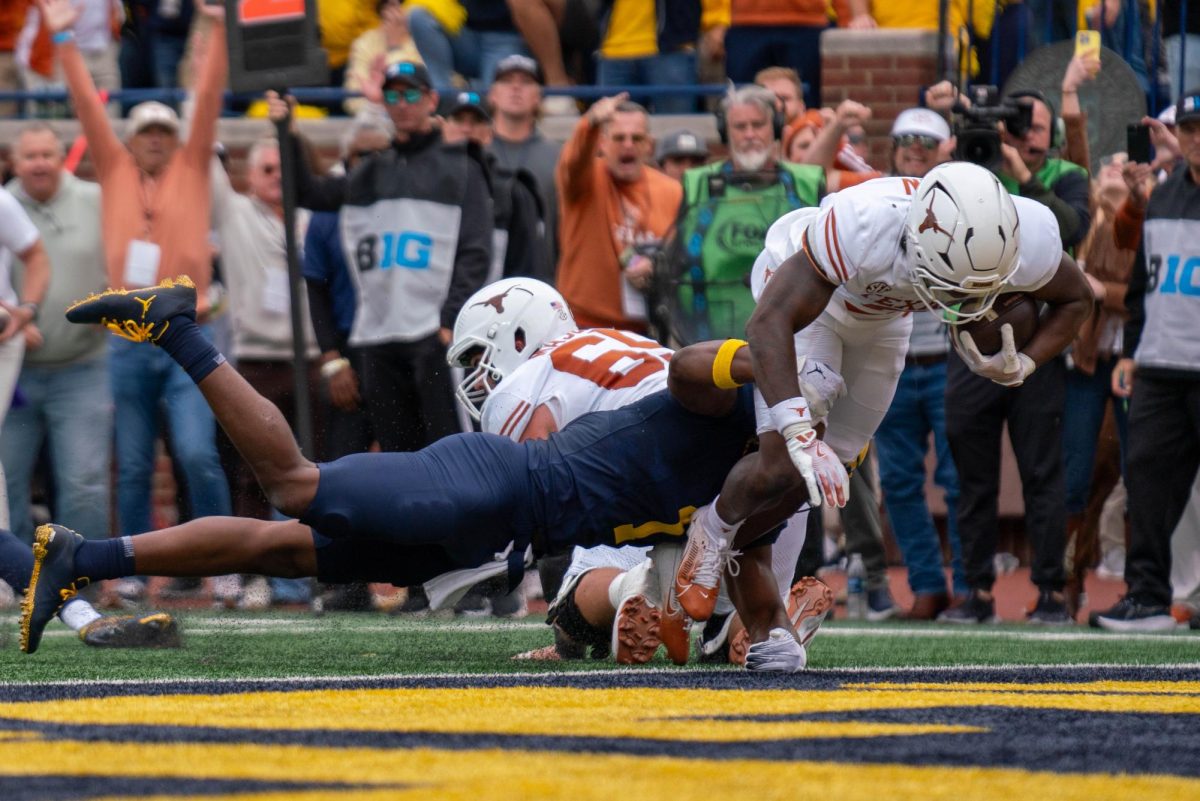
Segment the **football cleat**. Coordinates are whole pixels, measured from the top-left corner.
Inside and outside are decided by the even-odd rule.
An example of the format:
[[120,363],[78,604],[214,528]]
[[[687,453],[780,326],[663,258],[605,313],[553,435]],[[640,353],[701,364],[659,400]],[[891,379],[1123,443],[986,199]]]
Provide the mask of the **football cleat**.
[[72,304],[66,311],[66,318],[73,323],[102,325],[116,335],[134,342],[157,342],[169,327],[171,318],[180,315],[196,320],[196,292],[194,283],[186,276],[165,279],[156,286],[137,289],[109,289]]
[[90,583],[89,579],[77,576],[74,565],[76,552],[85,539],[80,534],[58,525],[50,524],[37,527],[33,543],[34,565],[21,607],[20,648],[23,652],[31,654],[37,650],[45,627],[65,603],[76,595],[78,590]]
[[166,613],[155,613],[142,616],[108,616],[99,618],[84,626],[79,632],[80,639],[88,646],[118,648],[158,648],[179,647],[181,642],[177,623],[171,615]]
[[682,557],[683,546],[672,543],[655,545],[651,551],[651,555],[659,581],[659,597],[663,598],[661,618],[661,639],[668,657],[676,665],[686,664],[690,655],[690,636],[691,620],[679,604],[674,591],[674,579]]
[[658,580],[653,568],[653,562],[647,559],[636,567],[617,576],[608,587],[609,597],[615,610],[612,634],[612,652],[618,664],[644,664],[653,657],[661,643],[661,612],[658,606],[652,599],[656,597],[658,589]]
[[709,531],[703,523],[706,507],[694,513],[688,529],[687,540],[675,579],[675,592],[682,609],[695,621],[706,621],[713,613],[718,596],[721,576],[727,566],[736,574],[737,564],[733,559],[738,553],[731,550],[729,541]]
[[801,645],[807,646],[834,605],[834,598],[832,590],[817,578],[805,577],[793,585],[789,592],[787,600],[787,614]]
[[807,663],[806,649],[789,631],[782,628],[775,628],[770,631],[767,640],[750,645],[745,658],[745,668],[750,671],[792,673],[804,671]]
[[675,665],[683,665],[687,663],[690,655],[690,633],[691,621],[680,606],[672,591],[668,590],[668,594],[664,600],[664,608],[661,614],[660,636],[668,657]]

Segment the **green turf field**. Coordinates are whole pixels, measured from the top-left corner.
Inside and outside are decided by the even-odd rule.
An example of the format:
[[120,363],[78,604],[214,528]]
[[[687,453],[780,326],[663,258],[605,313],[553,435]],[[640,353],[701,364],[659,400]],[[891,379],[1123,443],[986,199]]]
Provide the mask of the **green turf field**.
[[1081,628],[1038,629],[1025,625],[974,627],[826,624],[810,646],[810,671],[793,675],[748,673],[738,668],[666,664],[619,669],[610,662],[515,662],[510,655],[550,643],[550,631],[535,618],[516,621],[401,620],[381,615],[183,613],[184,647],[165,651],[90,650],[55,623],[34,656],[17,651],[15,616],[0,616],[0,795],[3,801],[150,799],[157,801],[416,801],[679,799],[792,800],[817,794],[843,801],[984,801],[1051,798],[1055,801],[1196,801],[1200,787],[1200,634],[1112,635]]
[[[223,678],[289,676],[520,672],[563,669],[563,664],[511,660],[511,655],[551,643],[550,630],[535,617],[509,621],[439,618],[407,620],[378,615],[330,614],[319,618],[303,613],[183,613],[179,614],[185,641],[182,649],[141,651],[89,649],[57,622],[48,629],[39,652],[29,657],[16,650],[16,617],[0,619],[7,641],[0,635],[0,678],[9,681],[41,681],[55,679]],[[933,624],[859,624],[827,622],[809,648],[809,668],[1047,664],[1200,664],[1200,633],[1181,632],[1157,635],[1117,635],[1081,627],[1039,628],[1018,624],[964,628]],[[611,662],[570,662],[570,669],[612,668]],[[660,654],[655,665],[672,667]]]

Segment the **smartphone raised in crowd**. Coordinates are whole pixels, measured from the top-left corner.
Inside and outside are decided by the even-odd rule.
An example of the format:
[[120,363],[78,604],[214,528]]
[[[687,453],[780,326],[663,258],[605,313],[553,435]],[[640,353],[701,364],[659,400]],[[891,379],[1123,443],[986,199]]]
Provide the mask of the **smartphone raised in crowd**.
[[1148,125],[1138,124],[1129,124],[1127,128],[1127,145],[1126,150],[1129,162],[1146,164],[1151,162],[1151,149],[1150,130]]
[[1101,46],[1100,33],[1097,31],[1085,29],[1077,31],[1075,39],[1075,56],[1090,56],[1099,59]]

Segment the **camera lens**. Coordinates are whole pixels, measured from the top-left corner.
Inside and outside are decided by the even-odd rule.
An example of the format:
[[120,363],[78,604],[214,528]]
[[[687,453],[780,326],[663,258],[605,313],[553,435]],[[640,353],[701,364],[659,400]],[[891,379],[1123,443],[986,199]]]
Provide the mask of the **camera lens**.
[[999,163],[1000,155],[1000,139],[997,131],[982,129],[969,129],[959,132],[956,155],[959,159],[983,166],[990,167]]

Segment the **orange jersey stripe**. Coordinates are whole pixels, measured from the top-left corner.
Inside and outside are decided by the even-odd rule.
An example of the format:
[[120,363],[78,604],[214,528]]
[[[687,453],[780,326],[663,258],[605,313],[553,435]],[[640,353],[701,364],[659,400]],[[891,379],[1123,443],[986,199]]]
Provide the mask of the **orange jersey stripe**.
[[513,429],[523,416],[530,406],[528,402],[522,401],[510,415],[502,427],[501,431],[501,435],[507,437],[511,435]]
[[[831,259],[831,263],[843,282],[848,281],[848,273],[841,253],[837,235],[834,209],[830,208],[826,231],[826,243]],[[832,248],[830,245],[830,240],[832,240]]]
[[836,286],[839,282],[827,274],[824,268],[814,256],[809,245],[808,238],[806,229],[802,235],[801,245],[803,250],[816,270],[819,276],[831,284]]

